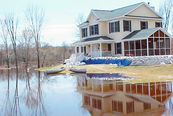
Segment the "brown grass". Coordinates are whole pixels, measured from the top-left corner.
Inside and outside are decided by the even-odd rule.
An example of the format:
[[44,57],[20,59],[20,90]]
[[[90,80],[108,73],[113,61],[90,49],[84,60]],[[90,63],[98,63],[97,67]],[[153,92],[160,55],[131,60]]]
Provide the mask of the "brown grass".
[[[173,64],[158,65],[146,66],[131,66],[121,67],[117,67],[114,65],[103,64],[101,65],[91,65],[75,66],[73,67],[81,68],[85,68],[87,69],[87,73],[122,73],[127,76],[131,77],[135,77],[136,78],[132,81],[134,82],[141,82],[156,81],[173,80]],[[39,71],[44,71],[46,69],[57,68],[63,65],[57,65],[59,66],[50,67],[39,69]],[[68,68],[64,71],[60,73],[73,73],[70,71],[68,71]]]

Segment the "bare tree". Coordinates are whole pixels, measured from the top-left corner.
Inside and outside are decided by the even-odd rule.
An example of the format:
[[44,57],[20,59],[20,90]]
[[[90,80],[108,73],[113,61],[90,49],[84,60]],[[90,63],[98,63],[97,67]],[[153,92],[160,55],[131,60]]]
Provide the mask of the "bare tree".
[[28,7],[25,13],[26,19],[27,25],[28,23],[29,28],[32,32],[34,35],[35,43],[36,47],[37,55],[38,68],[40,68],[40,56],[39,58],[40,54],[39,56],[40,52],[39,54],[40,42],[41,32],[43,28],[45,20],[44,21],[45,14],[44,10],[37,6],[34,6],[32,5]]
[[23,44],[24,42],[24,52],[25,56],[24,54],[25,58],[24,56],[26,68],[28,67],[28,63],[30,58],[30,50],[32,42],[32,39],[34,35],[33,34],[31,30],[26,28],[26,29],[22,31],[22,33],[24,41]]
[[76,18],[75,21],[75,28],[74,29],[75,37],[79,38],[78,37],[80,36],[79,31],[79,30],[78,26],[83,23],[84,23],[85,19],[84,14],[83,13],[79,13]]
[[62,46],[61,54],[62,54],[63,61],[65,61],[67,49],[68,46],[66,42],[64,41],[63,41],[61,46]]
[[18,75],[18,62],[17,47],[17,32],[19,19],[16,17],[15,17],[13,13],[6,15],[5,20],[5,26],[8,32],[9,36],[10,37],[13,48],[15,59],[16,69]]
[[43,46],[41,48],[41,55],[40,53],[41,59],[42,61],[41,66],[44,67],[44,64],[49,52],[52,48],[53,47],[49,47],[51,46],[47,43],[43,43]]
[[10,68],[9,58],[9,54],[8,43],[8,34],[7,29],[5,24],[5,20],[4,19],[0,21],[1,31],[1,37],[2,37],[5,48],[6,53],[6,57],[7,67]]
[[162,17],[163,17],[163,27],[167,32],[170,24],[171,16],[171,12],[173,8],[173,1],[171,0],[165,0],[160,4],[159,8],[159,12]]

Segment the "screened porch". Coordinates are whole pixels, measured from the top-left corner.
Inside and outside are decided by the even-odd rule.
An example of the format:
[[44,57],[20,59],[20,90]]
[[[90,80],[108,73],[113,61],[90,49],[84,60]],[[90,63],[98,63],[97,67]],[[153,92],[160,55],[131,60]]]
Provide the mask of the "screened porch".
[[139,40],[139,39],[136,40],[128,39],[128,41],[124,41],[124,55],[127,56],[144,56],[161,55],[170,55],[171,51],[171,39],[167,34],[166,35],[163,31],[159,30],[153,33],[153,34],[146,38],[143,38]]

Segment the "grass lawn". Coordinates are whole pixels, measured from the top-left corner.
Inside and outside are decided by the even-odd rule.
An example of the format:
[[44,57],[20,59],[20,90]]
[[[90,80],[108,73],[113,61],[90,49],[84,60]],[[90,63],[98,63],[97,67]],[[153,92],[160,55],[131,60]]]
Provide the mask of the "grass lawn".
[[[92,65],[74,66],[75,67],[81,68],[85,68],[87,69],[87,73],[122,73],[127,76],[131,77],[135,77],[136,78],[132,81],[135,82],[141,82],[158,81],[173,80],[173,64],[156,65],[148,66],[131,66],[121,67],[117,67],[114,65],[102,64],[98,64],[100,65],[94,64],[96,65]],[[57,68],[63,66],[61,65],[57,65],[57,66],[42,68],[38,69],[39,71],[43,71],[47,69],[52,69]],[[64,71],[60,73],[70,73],[72,72],[68,71],[68,68]]]

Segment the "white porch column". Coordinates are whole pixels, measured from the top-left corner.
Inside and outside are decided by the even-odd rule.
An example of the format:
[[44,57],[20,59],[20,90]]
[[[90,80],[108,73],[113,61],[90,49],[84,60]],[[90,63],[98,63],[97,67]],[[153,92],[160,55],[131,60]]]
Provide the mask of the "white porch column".
[[112,51],[112,56],[115,56],[115,45],[113,41],[112,43],[112,48],[111,53]]
[[84,52],[84,43],[83,45],[83,54]]
[[102,43],[100,41],[100,57],[102,57]]
[[149,52],[148,41],[148,37],[147,39],[147,56],[149,56]]
[[91,51],[90,49],[91,57],[93,56],[92,53],[92,44],[90,44],[90,47]]

